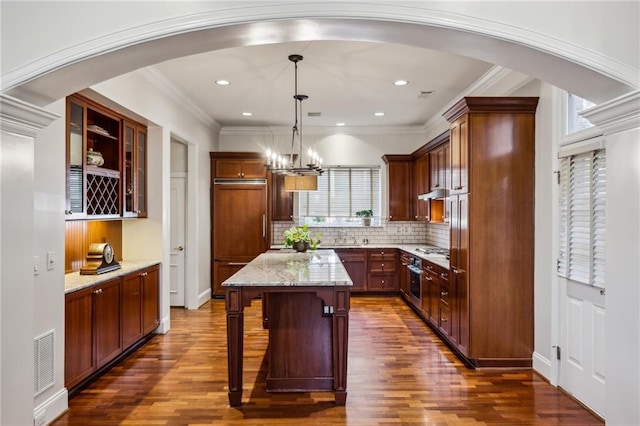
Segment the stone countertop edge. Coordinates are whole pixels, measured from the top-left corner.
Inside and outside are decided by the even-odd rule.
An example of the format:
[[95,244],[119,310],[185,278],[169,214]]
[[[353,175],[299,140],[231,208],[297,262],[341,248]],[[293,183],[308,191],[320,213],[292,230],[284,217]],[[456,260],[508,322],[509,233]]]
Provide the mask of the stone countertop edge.
[[154,260],[137,260],[135,261],[120,261],[121,268],[115,271],[105,273],[97,275],[82,275],[78,272],[74,272],[65,274],[65,295],[118,277],[155,265],[160,264],[160,261]]
[[[419,258],[426,260],[446,269],[450,269],[450,263],[448,259],[425,254],[415,250],[417,248],[423,248],[438,247],[427,244],[416,244],[412,245],[406,244],[395,244],[391,243],[387,244],[376,244],[334,245],[328,244],[321,245],[321,249],[330,249],[334,250],[345,249],[399,249]],[[285,250],[290,251],[283,245],[273,245],[269,248],[273,250]]]
[[325,287],[352,286],[353,282],[333,249],[320,249],[318,250],[310,250],[304,253],[298,253],[293,250],[273,250],[261,254],[222,283],[222,287]]

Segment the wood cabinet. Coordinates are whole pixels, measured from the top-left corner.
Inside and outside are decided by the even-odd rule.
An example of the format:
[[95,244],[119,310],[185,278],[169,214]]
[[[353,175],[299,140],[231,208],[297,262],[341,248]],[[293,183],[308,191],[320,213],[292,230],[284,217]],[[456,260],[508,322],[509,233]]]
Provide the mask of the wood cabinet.
[[430,191],[434,191],[438,189],[446,189],[449,187],[448,178],[449,156],[449,144],[446,143],[429,152],[429,164],[430,186]]
[[147,146],[145,126],[131,121],[119,114],[80,95],[76,94],[67,98],[66,113],[66,219],[111,219],[123,217],[146,217],[146,170],[147,166],[146,153]]
[[398,282],[397,251],[393,249],[368,249],[368,257],[367,261],[368,267],[368,291],[375,292],[399,292],[399,287]]
[[412,201],[415,206],[414,211],[414,219],[418,221],[430,221],[430,205],[429,200],[422,200],[418,199],[418,196],[429,192],[429,154],[425,154],[414,160],[413,170],[414,192],[412,197]]
[[[257,158],[250,159],[234,158],[220,158],[215,161],[215,172],[214,177],[219,178],[266,178],[266,167],[263,159]],[[225,153],[225,157],[231,154],[229,153]]]
[[123,120],[123,162],[122,169],[123,191],[123,217],[147,217],[147,190],[146,186],[147,156],[147,128],[127,120]]
[[289,221],[293,220],[293,206],[294,202],[293,197],[293,192],[287,191],[284,190],[284,175],[269,173],[270,182],[269,186],[271,194],[270,198],[271,206],[270,210],[271,212],[271,221]]
[[97,368],[93,350],[94,346],[93,301],[93,288],[87,288],[67,295],[65,299],[65,384],[67,388],[71,388],[91,375]]
[[367,291],[367,276],[368,272],[367,267],[367,249],[354,249],[350,248],[348,249],[336,249],[335,251],[348,273],[353,283],[351,290],[352,293],[359,293]]
[[102,284],[96,285],[93,292],[94,296],[93,302],[95,347],[96,355],[96,365],[98,369],[119,355],[123,350],[121,338],[120,324],[121,310],[120,298],[121,292],[120,280],[116,279]]
[[442,316],[442,309],[448,310],[450,305],[448,277],[448,270],[440,266],[425,260],[423,260],[422,268],[423,272],[422,277],[422,309],[425,319],[435,328],[446,330],[448,318],[447,311]]
[[146,269],[141,272],[140,277],[142,284],[142,320],[143,334],[147,334],[155,330],[158,326],[160,322],[159,295],[159,266],[157,265]]
[[94,377],[125,354],[127,350],[137,343],[157,327],[159,323],[159,264],[148,268],[100,283],[90,287],[69,293],[65,297],[65,387],[71,389]]
[[122,353],[122,345],[120,329],[120,316],[121,312],[120,297],[120,278],[66,295],[65,301],[65,384],[69,389],[90,376],[96,371]]
[[390,221],[408,221],[413,220],[413,204],[412,173],[413,165],[411,155],[383,155],[383,159],[387,165],[387,182],[388,204],[388,217]]
[[406,297],[408,297],[410,293],[409,285],[410,281],[410,272],[408,266],[410,262],[410,258],[408,254],[401,251],[399,254],[399,269],[398,274],[399,288],[401,293]]
[[451,325],[449,340],[472,365],[482,367],[528,367],[532,365],[533,341],[533,260],[534,238],[534,170],[535,114],[538,98],[499,98],[465,97],[443,115],[451,124],[452,164],[452,195],[449,200],[451,212],[451,272],[449,318]]

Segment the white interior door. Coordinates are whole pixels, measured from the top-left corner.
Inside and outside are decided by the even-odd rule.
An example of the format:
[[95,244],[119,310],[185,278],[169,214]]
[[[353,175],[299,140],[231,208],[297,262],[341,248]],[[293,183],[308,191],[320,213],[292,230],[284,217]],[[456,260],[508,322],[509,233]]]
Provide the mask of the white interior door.
[[172,175],[170,189],[170,242],[171,246],[170,255],[170,306],[185,306],[185,256],[186,252],[185,241],[185,211],[186,203],[185,190],[186,176],[175,177]]
[[561,292],[561,325],[562,323],[560,354],[560,386],[592,410],[604,418],[605,414],[605,306],[605,299],[604,290],[560,278]]

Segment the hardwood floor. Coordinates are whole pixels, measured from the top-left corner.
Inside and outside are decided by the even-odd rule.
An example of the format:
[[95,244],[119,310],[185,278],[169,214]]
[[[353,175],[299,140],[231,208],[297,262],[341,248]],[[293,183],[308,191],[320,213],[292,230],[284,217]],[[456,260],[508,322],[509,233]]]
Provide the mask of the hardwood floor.
[[566,395],[529,370],[467,370],[399,297],[353,297],[350,315],[349,356],[346,407],[335,406],[331,392],[287,394],[272,394],[265,391],[267,331],[262,329],[260,301],[255,301],[245,311],[244,383],[243,406],[230,409],[227,396],[226,323],[223,300],[212,300],[196,311],[171,309],[171,332],[156,336],[143,347],[104,375],[69,401],[69,411],[59,418],[53,425],[277,425],[321,424],[326,425],[557,425],[599,425],[604,424]]

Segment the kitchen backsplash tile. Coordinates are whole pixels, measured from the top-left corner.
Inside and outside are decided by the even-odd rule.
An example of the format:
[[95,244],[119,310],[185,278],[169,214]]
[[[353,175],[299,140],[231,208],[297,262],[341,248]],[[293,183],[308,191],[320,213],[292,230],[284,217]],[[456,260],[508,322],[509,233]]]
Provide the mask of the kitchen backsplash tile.
[[[322,235],[322,245],[341,244],[362,244],[366,238],[369,244],[427,244],[449,248],[449,225],[423,223],[407,221],[409,222],[385,222],[383,226],[361,227],[309,227],[313,235],[319,231]],[[289,221],[273,222],[272,231],[272,238],[273,244],[281,244],[283,239],[283,232],[294,224]]]

